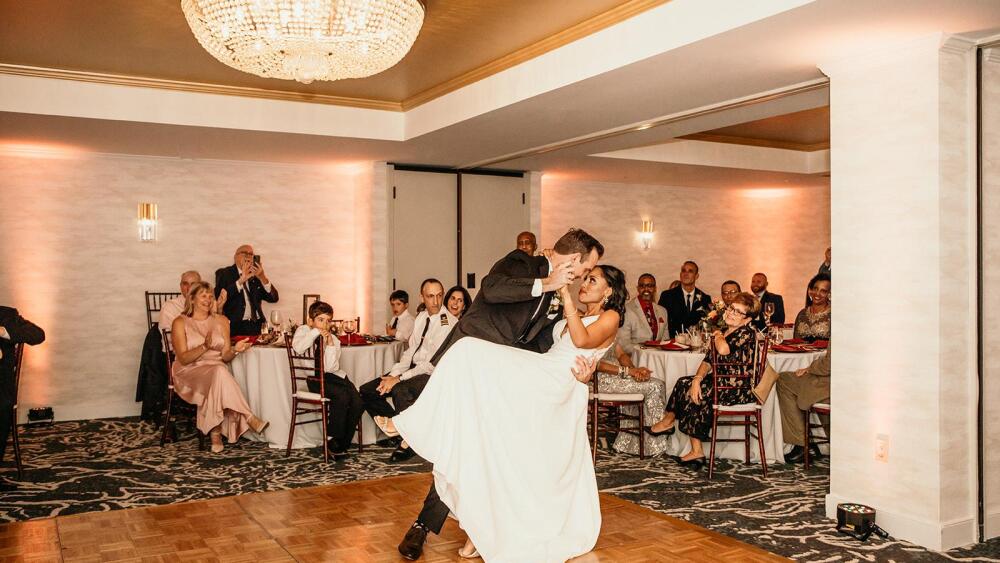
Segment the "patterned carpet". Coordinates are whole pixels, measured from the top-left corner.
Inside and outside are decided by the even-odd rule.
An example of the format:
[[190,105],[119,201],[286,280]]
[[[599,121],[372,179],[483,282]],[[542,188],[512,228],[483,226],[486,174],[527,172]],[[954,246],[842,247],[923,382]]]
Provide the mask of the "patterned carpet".
[[[354,481],[428,471],[430,466],[417,458],[401,464],[387,462],[391,448],[373,446],[341,463],[323,465],[320,450],[296,450],[286,459],[282,451],[244,440],[218,455],[198,451],[196,439],[159,447],[157,431],[149,424],[131,418],[61,423],[25,431],[22,436],[27,475],[17,491],[0,495],[0,522],[95,511],[104,511],[248,493]],[[672,515],[785,556],[804,561],[1000,561],[1000,540],[944,553],[931,552],[903,541],[872,539],[863,544],[836,533],[823,513],[823,498],[828,486],[828,471],[823,463],[807,472],[800,466],[773,466],[766,481],[757,466],[720,461],[716,478],[708,482],[706,469],[696,473],[685,470],[668,458],[644,459],[601,451],[597,467],[600,490],[663,513]],[[14,478],[12,464],[6,462],[0,475]]]

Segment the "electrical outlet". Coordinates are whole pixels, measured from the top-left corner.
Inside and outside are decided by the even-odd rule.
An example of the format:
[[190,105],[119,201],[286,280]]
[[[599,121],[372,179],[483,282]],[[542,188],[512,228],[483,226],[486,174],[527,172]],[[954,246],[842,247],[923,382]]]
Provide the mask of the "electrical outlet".
[[875,459],[880,462],[887,463],[889,456],[889,435],[880,434],[876,436]]

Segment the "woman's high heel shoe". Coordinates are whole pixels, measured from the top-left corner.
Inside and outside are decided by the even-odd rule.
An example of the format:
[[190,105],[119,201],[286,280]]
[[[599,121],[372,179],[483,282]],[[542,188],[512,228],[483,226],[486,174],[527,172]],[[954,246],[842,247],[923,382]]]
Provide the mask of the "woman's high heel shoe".
[[673,425],[666,430],[660,431],[654,431],[651,426],[644,426],[643,428],[646,433],[650,435],[655,437],[664,436],[668,436],[672,435],[675,431],[675,427]]
[[461,558],[468,559],[475,559],[480,557],[478,550],[473,546],[472,553],[464,552],[465,546],[464,546],[458,550],[458,554]]
[[703,456],[701,457],[695,458],[688,460],[679,460],[680,466],[697,471],[701,470],[704,466],[705,462],[705,457]]
[[394,427],[390,428],[391,421],[388,417],[376,416],[372,418],[379,428],[379,429],[389,437],[394,437],[399,436],[398,430],[397,432]]

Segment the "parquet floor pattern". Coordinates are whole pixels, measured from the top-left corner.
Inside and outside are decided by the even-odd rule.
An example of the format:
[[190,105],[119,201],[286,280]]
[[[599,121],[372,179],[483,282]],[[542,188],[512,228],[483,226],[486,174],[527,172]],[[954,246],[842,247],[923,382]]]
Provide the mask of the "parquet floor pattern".
[[[0,561],[59,562],[141,561],[146,562],[217,561],[222,562],[271,561],[402,562],[395,548],[421,505],[432,478],[426,473],[359,482],[236,496],[153,507],[81,514],[0,525]],[[594,551],[573,561],[582,563],[678,561],[747,562],[782,561],[780,557],[722,535],[608,495],[601,495],[603,523],[600,539]],[[456,555],[466,536],[451,519],[439,536],[430,535],[421,562],[464,561]]]

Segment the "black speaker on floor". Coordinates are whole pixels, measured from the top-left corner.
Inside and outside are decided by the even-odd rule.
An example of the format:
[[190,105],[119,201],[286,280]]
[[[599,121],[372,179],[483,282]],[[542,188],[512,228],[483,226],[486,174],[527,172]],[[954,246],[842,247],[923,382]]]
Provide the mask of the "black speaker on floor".
[[868,506],[855,503],[842,503],[837,505],[837,531],[865,542],[873,533],[882,538],[887,538],[889,534],[875,523],[876,517],[876,510]]
[[27,419],[27,426],[39,426],[52,424],[54,420],[54,413],[52,407],[40,407],[29,409]]

